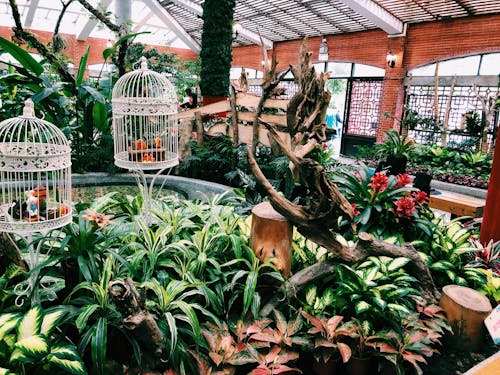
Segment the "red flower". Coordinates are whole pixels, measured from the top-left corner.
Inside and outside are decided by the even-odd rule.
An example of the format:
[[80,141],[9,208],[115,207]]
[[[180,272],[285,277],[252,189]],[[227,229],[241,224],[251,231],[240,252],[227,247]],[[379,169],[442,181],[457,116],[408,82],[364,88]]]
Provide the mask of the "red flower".
[[409,175],[407,174],[400,174],[396,176],[397,180],[396,188],[404,187],[406,185],[411,183],[411,180]]
[[404,197],[395,202],[396,207],[397,205],[396,213],[398,217],[412,217],[412,211],[416,210],[414,202],[411,198]]
[[417,191],[419,192],[415,192],[411,195],[414,197],[415,202],[422,205],[428,202],[429,198],[426,192],[422,191]]
[[358,181],[362,181],[362,177],[359,171],[355,171],[353,172],[354,176],[356,176],[358,180]]
[[386,189],[388,185],[389,179],[385,173],[383,173],[377,172],[371,179],[371,183],[367,185],[369,186],[376,192],[380,192],[385,190]]
[[352,203],[354,204],[351,204],[352,208],[354,211],[354,215],[356,216],[360,214],[360,211],[356,209],[356,204]]

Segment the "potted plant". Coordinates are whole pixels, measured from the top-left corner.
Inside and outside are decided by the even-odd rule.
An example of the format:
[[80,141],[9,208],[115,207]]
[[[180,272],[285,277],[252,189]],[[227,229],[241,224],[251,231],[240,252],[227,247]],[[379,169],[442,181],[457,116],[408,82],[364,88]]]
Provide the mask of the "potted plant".
[[377,172],[388,167],[388,175],[396,175],[405,173],[408,159],[411,154],[414,144],[412,140],[408,139],[406,135],[401,136],[396,130],[392,129],[385,133],[386,139],[381,143],[377,143],[375,146],[376,154],[381,158],[385,158],[377,168]]
[[435,346],[441,344],[440,339],[446,331],[452,331],[447,321],[442,309],[437,306],[433,305],[426,306],[422,305],[417,305],[417,313],[412,314],[402,319],[400,327],[396,326],[391,329],[383,329],[377,332],[367,340],[367,345],[377,349],[378,351],[376,355],[387,361],[386,363],[390,364],[397,375],[408,373],[408,368],[412,367],[414,372],[418,375],[423,374],[421,363],[426,364],[425,357],[429,357],[438,352]]
[[343,316],[336,315],[329,318],[320,315],[313,316],[302,310],[302,315],[313,325],[307,332],[315,337],[313,342],[314,352],[314,360],[312,368],[314,374],[322,375],[323,374],[331,374],[341,361],[344,363],[348,362],[352,354],[351,348],[344,342],[340,341],[341,338],[354,336],[353,331],[345,328],[344,325],[340,325],[343,319]]
[[343,326],[351,332],[350,337],[345,339],[351,349],[352,355],[346,365],[346,372],[350,375],[359,375],[368,374],[373,367],[373,355],[375,351],[374,347],[370,345],[370,338],[373,333],[373,327],[371,322],[367,320],[361,320],[353,318]]

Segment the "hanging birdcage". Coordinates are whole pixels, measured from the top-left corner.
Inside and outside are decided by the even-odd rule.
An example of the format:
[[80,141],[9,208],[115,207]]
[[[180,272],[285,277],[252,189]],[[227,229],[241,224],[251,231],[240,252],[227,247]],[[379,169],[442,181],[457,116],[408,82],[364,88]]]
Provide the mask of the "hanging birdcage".
[[49,122],[36,118],[34,114],[34,106],[32,100],[26,100],[23,115],[0,122],[0,172],[1,190],[0,213],[0,232],[6,232],[24,234],[59,228],[72,221],[71,195],[71,149],[65,136],[57,127]]
[[148,69],[146,57],[141,57],[141,68],[125,74],[115,84],[112,95],[114,152],[115,164],[120,167],[135,170],[155,170],[169,168],[178,164],[178,142],[176,122],[172,117],[177,113],[178,105],[175,88],[168,79],[160,74]]

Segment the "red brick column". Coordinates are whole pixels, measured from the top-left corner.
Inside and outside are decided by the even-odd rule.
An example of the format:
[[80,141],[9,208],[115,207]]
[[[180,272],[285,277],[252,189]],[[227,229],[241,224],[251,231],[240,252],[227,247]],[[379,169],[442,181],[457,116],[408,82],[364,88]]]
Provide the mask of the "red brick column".
[[402,116],[402,110],[404,102],[404,92],[403,81],[406,75],[407,70],[404,59],[406,37],[392,37],[388,38],[387,53],[391,52],[396,58],[395,66],[392,68],[386,65],[385,69],[386,73],[384,79],[384,84],[381,102],[380,117],[377,135],[377,140],[380,141],[383,137],[383,133],[393,128],[399,130],[399,120]]

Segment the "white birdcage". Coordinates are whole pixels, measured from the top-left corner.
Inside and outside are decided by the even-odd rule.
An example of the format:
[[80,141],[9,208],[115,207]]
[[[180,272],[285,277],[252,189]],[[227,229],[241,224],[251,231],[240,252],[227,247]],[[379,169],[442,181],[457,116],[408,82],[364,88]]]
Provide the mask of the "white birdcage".
[[72,221],[71,194],[71,149],[65,136],[56,126],[44,120],[36,118],[34,114],[34,103],[30,100],[26,100],[23,115],[0,122],[0,174],[1,188],[0,215],[0,232],[7,232],[21,234],[26,234],[58,228],[63,226]]
[[112,95],[114,152],[115,164],[120,167],[135,170],[155,170],[169,168],[178,164],[178,143],[176,122],[173,118],[178,109],[176,90],[169,80],[160,74],[148,69],[146,57],[141,57],[141,68],[125,74],[115,84]]

